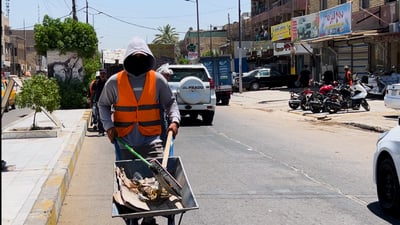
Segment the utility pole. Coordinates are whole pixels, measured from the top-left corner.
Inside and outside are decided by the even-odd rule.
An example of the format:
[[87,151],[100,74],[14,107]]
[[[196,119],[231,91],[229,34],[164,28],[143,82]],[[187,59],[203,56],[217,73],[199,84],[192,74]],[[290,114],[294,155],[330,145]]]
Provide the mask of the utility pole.
[[88,23],[88,1],[86,0],[86,23]]
[[72,0],[72,10],[73,18],[75,21],[79,21],[78,20],[76,13],[76,7],[75,0]]
[[238,0],[238,8],[239,20],[238,18],[239,24],[238,22],[239,29],[238,27],[239,33],[239,49],[238,47],[239,53],[239,87],[239,91],[241,94],[243,90],[242,83],[242,44],[241,25],[241,5],[240,0]]
[[211,56],[213,56],[212,43],[212,26],[210,23],[210,52]]
[[199,11],[198,0],[196,0],[196,10],[197,14],[196,12],[197,16],[197,46],[198,44],[197,48],[198,56],[198,62],[200,59],[201,54],[200,45],[200,37],[199,22]]
[[21,76],[25,76],[25,75],[28,70],[27,56],[26,47],[27,49],[26,44],[26,38],[27,40],[26,31],[25,24],[25,20],[23,20],[24,32],[24,56],[25,70],[23,75]]
[[[291,55],[290,53],[291,59],[291,63],[290,74],[292,75],[296,75],[296,64],[295,45],[293,40],[291,40],[291,51],[290,49]],[[291,19],[295,18],[294,17],[294,0],[292,0],[291,5]]]

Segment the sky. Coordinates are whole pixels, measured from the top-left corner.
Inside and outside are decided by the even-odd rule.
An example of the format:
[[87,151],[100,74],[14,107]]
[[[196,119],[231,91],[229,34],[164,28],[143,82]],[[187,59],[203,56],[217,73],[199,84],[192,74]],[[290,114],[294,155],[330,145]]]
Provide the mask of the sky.
[[[75,0],[78,19],[81,22],[86,22],[86,2],[88,2],[88,21],[94,28],[99,40],[99,50],[125,49],[128,43],[133,37],[138,36],[144,39],[147,43],[151,43],[156,35],[161,33],[156,29],[166,26],[168,24],[178,32],[180,41],[184,38],[185,34],[192,26],[193,30],[197,30],[196,4],[196,0],[82,0]],[[6,3],[9,2],[9,21],[11,29],[22,29],[32,30],[35,23],[41,23],[45,14],[53,18],[59,18],[63,21],[67,17],[72,17],[72,0],[2,0],[2,13],[7,16],[7,10]],[[210,25],[220,27],[226,24],[238,21],[238,12],[239,0],[198,0],[199,14],[199,24],[200,30],[210,30]],[[241,13],[250,12],[251,0],[241,0]]]

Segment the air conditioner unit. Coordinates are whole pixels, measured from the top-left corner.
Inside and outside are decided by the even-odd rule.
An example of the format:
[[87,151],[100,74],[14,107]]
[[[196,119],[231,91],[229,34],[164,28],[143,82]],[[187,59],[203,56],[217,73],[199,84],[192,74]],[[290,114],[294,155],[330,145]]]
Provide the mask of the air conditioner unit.
[[400,22],[395,22],[397,23],[390,23],[389,26],[389,32],[393,33],[400,32]]

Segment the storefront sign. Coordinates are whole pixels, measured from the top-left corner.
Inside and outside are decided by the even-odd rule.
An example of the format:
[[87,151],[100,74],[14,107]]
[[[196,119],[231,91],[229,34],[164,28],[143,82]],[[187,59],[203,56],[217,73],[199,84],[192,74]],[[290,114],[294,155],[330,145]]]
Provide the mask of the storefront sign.
[[321,37],[329,35],[340,35],[344,34],[351,33],[351,2],[347,2],[349,3],[342,4],[338,6],[319,12],[319,36]]
[[282,23],[271,27],[272,42],[273,41],[275,41],[290,38],[291,36],[290,29],[291,31],[291,21],[287,21],[287,22]]
[[318,37],[319,21],[319,17],[318,13],[315,13],[304,16],[303,16],[292,18],[292,41],[296,41],[315,38]]

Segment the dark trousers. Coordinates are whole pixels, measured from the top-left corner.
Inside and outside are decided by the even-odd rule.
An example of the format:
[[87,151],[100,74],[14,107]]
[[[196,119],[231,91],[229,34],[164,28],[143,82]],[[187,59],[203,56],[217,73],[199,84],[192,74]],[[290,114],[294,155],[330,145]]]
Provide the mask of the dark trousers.
[[95,105],[96,103],[96,112],[97,116],[98,128],[99,133],[104,133],[105,131],[102,123],[100,119],[100,116],[98,104],[96,101]]

